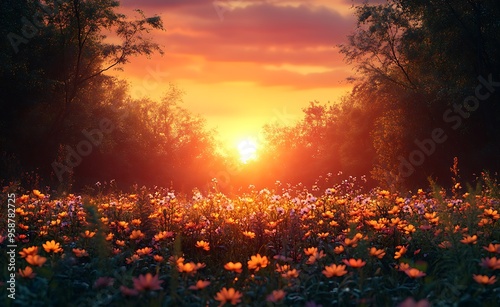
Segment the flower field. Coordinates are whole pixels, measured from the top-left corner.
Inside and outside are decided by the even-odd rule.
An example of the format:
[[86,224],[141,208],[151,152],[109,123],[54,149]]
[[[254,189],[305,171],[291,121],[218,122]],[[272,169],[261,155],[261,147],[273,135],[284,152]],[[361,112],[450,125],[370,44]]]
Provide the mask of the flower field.
[[[485,175],[476,189],[464,189],[458,181],[448,192],[436,186],[407,193],[398,193],[377,189],[363,192],[354,178],[328,187],[328,181],[310,188],[277,183],[272,189],[257,189],[252,186],[238,195],[228,195],[218,192],[216,183],[210,193],[195,191],[190,195],[182,195],[166,189],[135,188],[134,193],[123,193],[103,188],[93,196],[73,195],[54,197],[38,190],[26,191],[16,186],[5,187],[2,197],[16,192],[16,288],[16,299],[11,301],[16,306],[217,306],[227,304],[257,306],[413,306],[435,305],[496,306],[500,300],[500,207],[498,184]],[[7,249],[6,216],[2,216],[1,248]],[[7,284],[4,278],[1,288],[2,297],[7,297]],[[7,267],[6,259],[2,257],[2,269]]]

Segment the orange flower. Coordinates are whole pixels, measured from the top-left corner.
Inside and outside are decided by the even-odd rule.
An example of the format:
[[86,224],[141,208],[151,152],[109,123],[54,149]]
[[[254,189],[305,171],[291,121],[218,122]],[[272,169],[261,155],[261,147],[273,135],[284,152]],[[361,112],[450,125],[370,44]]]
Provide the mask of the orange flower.
[[84,257],[88,256],[88,252],[84,249],[78,249],[80,248],[76,249],[75,248],[73,249],[72,250],[76,257]]
[[158,275],[154,276],[150,273],[145,274],[147,275],[141,275],[137,278],[133,278],[134,287],[137,291],[141,291],[158,290],[162,289],[160,285],[164,282],[163,281],[158,279]]
[[153,258],[156,262],[162,262],[164,259],[165,258],[160,255],[154,255]]
[[125,246],[125,241],[123,240],[117,240],[115,241],[116,245],[124,247],[122,246]]
[[161,232],[160,232],[154,236],[155,241],[160,241],[168,238],[173,237],[174,233],[172,232],[163,231]]
[[94,237],[96,233],[95,232],[91,232],[88,230],[85,231],[85,232],[81,234],[83,238],[90,238]]
[[467,235],[465,236],[464,236],[462,240],[460,240],[461,243],[468,244],[476,244],[477,242],[477,235],[469,236],[471,235]]
[[442,241],[444,242],[441,242],[438,246],[443,249],[447,249],[452,247],[452,246],[451,242],[447,241]]
[[306,263],[309,264],[313,264],[318,260],[326,256],[326,254],[322,251],[318,252],[316,252],[312,255],[309,258]]
[[114,234],[110,232],[111,233],[108,233],[105,239],[106,241],[110,241],[114,238]]
[[205,267],[207,265],[199,263],[195,264],[194,262],[185,263],[181,262],[177,262],[177,266],[178,270],[180,273],[195,274],[197,271],[198,270]]
[[28,266],[23,270],[24,269],[19,269],[19,275],[24,278],[33,279],[36,275],[33,271],[33,269],[29,266]]
[[344,275],[347,274],[346,267],[345,265],[339,265],[333,264],[329,266],[325,266],[325,269],[321,272],[328,278],[330,278],[335,276],[339,277]]
[[480,266],[485,267],[492,270],[500,269],[500,259],[498,259],[495,257],[490,258],[486,257],[488,258],[482,258],[481,261]]
[[224,268],[229,271],[233,271],[237,273],[241,273],[242,271],[242,263],[240,262],[232,263],[234,262],[229,262],[224,265]]
[[123,286],[124,285],[120,286],[120,290],[123,296],[136,296],[140,293],[135,289],[133,289]]
[[226,304],[226,303],[230,303],[231,305],[235,305],[241,302],[241,298],[242,296],[241,292],[237,291],[233,288],[230,288],[229,290],[224,287],[217,294],[214,298],[221,303],[220,304],[219,306],[222,306]]
[[256,254],[258,255],[251,256],[251,260],[248,261],[248,268],[251,269],[255,269],[256,273],[260,268],[264,268],[267,266],[269,262],[267,256],[260,257],[262,256],[260,254]]
[[489,209],[485,209],[484,212],[484,216],[487,217],[492,218],[490,219],[496,220],[500,219],[500,215],[497,210]]
[[130,222],[135,226],[139,226],[141,224],[141,220],[139,219],[134,219]]
[[29,255],[36,255],[38,252],[38,247],[36,246],[32,246],[28,248],[23,248],[23,250],[19,252],[22,258],[26,258]]
[[346,238],[345,238],[344,242],[346,246],[355,247],[357,246],[358,240],[356,237],[352,239]]
[[206,288],[211,283],[208,281],[198,280],[195,285],[190,286],[189,289],[194,290],[200,290]]
[[427,275],[423,272],[415,268],[410,268],[403,271],[411,278],[419,278]]
[[328,232],[323,232],[325,233],[318,233],[318,238],[322,239],[326,239],[327,238],[329,234]]
[[254,239],[256,236],[257,235],[253,232],[249,231],[245,231],[244,230],[243,235],[251,239]]
[[145,247],[141,249],[139,249],[136,251],[137,255],[142,256],[146,256],[152,253],[153,249],[150,247]]
[[398,246],[399,250],[395,252],[395,254],[394,259],[398,259],[402,257],[407,251],[407,248],[404,246]]
[[347,265],[354,268],[360,268],[362,267],[367,263],[361,259],[356,259],[352,258],[348,260],[347,259],[343,259],[343,262]]
[[133,254],[130,258],[126,258],[126,263],[129,264],[130,264],[140,259],[139,255],[135,254]]
[[500,244],[494,244],[490,243],[487,247],[482,247],[489,252],[495,253],[499,253],[500,255]]
[[39,266],[41,267],[46,261],[48,259],[39,255],[29,255],[25,258],[28,263],[33,266]]
[[371,247],[369,251],[370,255],[379,259],[381,259],[385,256],[386,252],[382,249],[378,249],[374,247]]
[[142,230],[133,230],[130,236],[130,239],[135,240],[139,240],[144,238],[146,236],[140,231]]
[[51,252],[56,253],[62,252],[63,250],[60,246],[60,244],[55,242],[55,240],[51,240],[53,241],[48,241],[44,244],[42,244],[43,247],[46,252],[49,253]]
[[334,253],[336,254],[340,254],[344,252],[345,250],[344,246],[342,245],[338,246],[334,248]]
[[281,274],[282,277],[288,279],[293,278],[297,278],[299,275],[299,271],[295,269],[291,269],[286,271]]
[[209,251],[210,249],[209,242],[208,242],[201,240],[202,241],[197,241],[196,243],[196,247],[201,248],[206,251]]
[[473,278],[477,283],[485,285],[489,284],[490,285],[495,283],[496,281],[496,276],[493,276],[489,277],[485,275],[479,275],[473,274]]
[[273,292],[266,297],[266,301],[270,302],[277,303],[284,299],[286,295],[286,292],[282,290],[274,290]]
[[409,264],[405,263],[401,263],[397,266],[396,267],[399,271],[403,271],[403,272],[410,269],[411,268]]
[[304,249],[304,253],[308,256],[310,256],[318,252],[318,251],[317,247],[309,247],[311,248]]

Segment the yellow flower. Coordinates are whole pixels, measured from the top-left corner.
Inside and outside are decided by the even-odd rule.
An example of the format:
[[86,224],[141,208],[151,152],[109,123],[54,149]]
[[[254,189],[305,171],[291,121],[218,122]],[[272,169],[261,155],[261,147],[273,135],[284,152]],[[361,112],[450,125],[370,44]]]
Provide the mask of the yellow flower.
[[133,278],[134,287],[137,291],[162,290],[161,285],[164,282],[161,280],[159,280],[158,275],[154,276],[150,273],[145,274],[147,275],[141,275],[137,278]]
[[245,231],[244,230],[243,235],[251,239],[254,239],[256,236],[257,235],[253,232],[249,231]]
[[242,264],[240,262],[232,263],[234,262],[229,262],[224,265],[224,268],[229,271],[233,271],[237,273],[241,273],[242,271]]
[[55,240],[51,240],[53,241],[48,241],[44,244],[42,244],[43,247],[46,252],[49,253],[51,252],[56,253],[62,252],[63,250],[60,246],[60,244],[55,242]]
[[269,262],[267,256],[260,257],[262,256],[260,254],[256,254],[258,255],[251,256],[251,260],[248,261],[248,268],[251,269],[255,269],[256,273],[260,268],[264,268],[267,266]]
[[208,281],[198,280],[195,285],[190,286],[189,289],[194,290],[200,290],[206,288],[211,283]]
[[201,240],[202,241],[197,241],[195,246],[202,249],[209,252],[210,248],[209,242],[208,242]]
[[335,276],[339,277],[344,275],[347,274],[346,267],[345,265],[339,265],[333,264],[329,266],[325,266],[325,269],[321,272],[328,278],[330,278]]
[[485,275],[479,275],[473,274],[473,278],[477,283],[485,285],[489,284],[490,285],[496,282],[496,276],[493,276],[489,277]]
[[24,278],[31,279],[33,279],[36,275],[33,271],[33,269],[29,266],[28,266],[23,270],[24,269],[19,269],[19,275]]
[[226,303],[230,303],[231,305],[235,305],[241,302],[242,293],[238,291],[237,291],[233,288],[227,289],[224,286],[217,294],[214,298],[221,303],[220,304],[219,306],[222,306],[226,304]]

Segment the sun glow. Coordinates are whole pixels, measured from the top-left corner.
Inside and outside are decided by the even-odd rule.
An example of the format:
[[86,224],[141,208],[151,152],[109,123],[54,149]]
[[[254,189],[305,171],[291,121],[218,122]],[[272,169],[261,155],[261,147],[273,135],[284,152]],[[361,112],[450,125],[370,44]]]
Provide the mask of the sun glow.
[[242,140],[238,143],[238,153],[239,151],[240,160],[242,163],[246,163],[251,160],[255,160],[257,157],[257,146],[256,142],[252,139],[251,138],[247,138]]

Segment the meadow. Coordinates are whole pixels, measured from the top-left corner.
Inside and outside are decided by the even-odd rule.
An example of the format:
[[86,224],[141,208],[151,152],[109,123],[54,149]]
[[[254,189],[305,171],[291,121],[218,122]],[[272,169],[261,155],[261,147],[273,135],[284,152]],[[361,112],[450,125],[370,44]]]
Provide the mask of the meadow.
[[[406,193],[375,189],[363,191],[361,179],[351,178],[338,182],[329,174],[313,187],[293,186],[278,182],[272,187],[261,189],[251,186],[237,195],[226,195],[218,191],[216,180],[209,192],[194,191],[189,195],[180,195],[169,189],[137,187],[130,193],[120,192],[110,184],[97,184],[93,196],[70,194],[57,197],[36,189],[25,190],[16,184],[4,188],[1,202],[7,204],[6,194],[16,193],[16,299],[7,302],[14,306],[213,306],[231,305],[254,306],[483,306],[496,306],[500,300],[500,207],[498,182],[484,173],[475,187],[465,186],[456,177],[450,190],[435,185]],[[0,243],[3,251],[7,249],[6,213],[2,210]],[[3,298],[7,297],[7,285],[4,281],[0,291]],[[7,268],[6,258],[2,256],[2,270]]]

